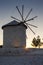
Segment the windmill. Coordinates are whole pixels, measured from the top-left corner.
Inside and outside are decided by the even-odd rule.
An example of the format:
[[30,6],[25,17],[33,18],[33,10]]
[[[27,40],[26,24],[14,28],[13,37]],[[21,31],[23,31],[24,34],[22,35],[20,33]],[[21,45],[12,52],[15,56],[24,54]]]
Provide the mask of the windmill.
[[22,5],[22,12],[20,12],[20,11],[17,5],[16,8],[19,13],[22,20],[20,20],[12,16],[10,17],[14,19],[14,20],[5,25],[2,26],[3,32],[3,47],[6,48],[16,48],[14,47],[18,48],[22,48],[26,47],[26,29],[29,28],[33,33],[34,34],[36,33],[29,27],[32,26],[36,28],[37,28],[37,26],[30,24],[29,25],[29,21],[33,20],[38,16],[33,17],[29,19],[28,18],[28,17],[32,11],[32,9],[30,10],[24,20],[24,5]]
[[24,20],[24,5],[22,5],[22,11],[21,13],[17,5],[16,8],[21,17],[22,20],[20,20],[12,16],[10,17],[12,18],[20,22],[19,23],[19,24],[23,24],[27,26],[26,27],[30,29],[33,33],[34,35],[35,33],[31,28],[30,26],[37,28],[37,26],[27,23],[28,22],[35,19],[36,17],[37,19],[37,16],[31,17],[33,18],[28,19],[29,16],[32,11],[32,7],[25,18]]

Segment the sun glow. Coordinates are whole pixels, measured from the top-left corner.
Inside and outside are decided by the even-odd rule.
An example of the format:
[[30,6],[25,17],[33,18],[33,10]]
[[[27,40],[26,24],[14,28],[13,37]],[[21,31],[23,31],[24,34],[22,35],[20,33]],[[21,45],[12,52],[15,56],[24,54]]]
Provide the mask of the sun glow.
[[28,40],[27,38],[26,43],[26,48],[31,48],[32,47],[31,44],[32,44],[31,40]]
[[[31,34],[32,32],[29,30],[28,32],[28,29],[26,30],[27,39],[26,39],[26,48],[32,48],[32,45],[31,45],[32,44],[32,39],[34,38],[33,34]],[[30,31],[30,32],[29,31]]]

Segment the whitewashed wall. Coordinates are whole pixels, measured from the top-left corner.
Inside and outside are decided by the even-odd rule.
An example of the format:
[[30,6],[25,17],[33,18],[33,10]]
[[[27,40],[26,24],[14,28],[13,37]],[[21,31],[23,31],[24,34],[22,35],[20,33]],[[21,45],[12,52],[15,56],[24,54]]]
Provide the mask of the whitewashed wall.
[[8,26],[4,28],[3,31],[3,47],[10,47],[8,48],[13,47],[19,46],[18,47],[26,46],[26,30],[24,26]]

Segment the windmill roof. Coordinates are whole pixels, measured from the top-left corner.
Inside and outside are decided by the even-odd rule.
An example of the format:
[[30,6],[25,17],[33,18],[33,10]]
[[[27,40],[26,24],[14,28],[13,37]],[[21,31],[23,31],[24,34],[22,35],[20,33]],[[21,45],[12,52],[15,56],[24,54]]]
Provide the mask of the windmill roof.
[[18,23],[18,22],[14,20],[9,23],[6,25],[17,25]]
[[[2,26],[2,30],[4,27],[11,26],[16,26],[22,24],[14,20],[9,23]],[[22,25],[26,27],[26,25],[24,24]]]

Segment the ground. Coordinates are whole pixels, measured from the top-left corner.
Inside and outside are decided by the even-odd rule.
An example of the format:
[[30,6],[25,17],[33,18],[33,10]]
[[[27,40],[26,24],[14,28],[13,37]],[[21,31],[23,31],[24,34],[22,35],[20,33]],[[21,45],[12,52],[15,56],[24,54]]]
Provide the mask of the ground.
[[[43,56],[42,52],[43,54],[43,49],[30,49],[26,50],[26,52],[22,51],[20,52],[25,52],[21,54],[17,53],[19,54],[13,54],[13,52],[9,52],[9,54],[7,54],[3,53],[6,55],[0,55],[0,65],[43,65]],[[17,50],[17,49],[16,48],[16,50]],[[12,53],[12,54],[11,55],[11,53]]]

